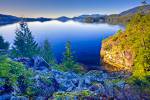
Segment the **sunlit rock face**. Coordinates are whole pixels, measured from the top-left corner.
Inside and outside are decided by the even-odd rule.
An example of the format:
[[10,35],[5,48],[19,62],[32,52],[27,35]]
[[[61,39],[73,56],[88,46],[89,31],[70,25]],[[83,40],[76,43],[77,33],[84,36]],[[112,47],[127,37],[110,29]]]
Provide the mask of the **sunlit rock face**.
[[[145,42],[150,40],[145,38],[148,37],[149,37],[149,29],[150,31],[149,23],[150,19],[149,15],[144,15],[138,14],[133,17],[131,22],[126,25],[126,29],[122,31],[123,30],[120,30],[114,35],[106,39],[102,42],[102,47],[100,53],[101,56],[106,69],[110,71],[110,70],[115,71],[125,70],[132,71],[134,65],[134,70],[139,64],[139,63],[143,64],[144,62],[147,63],[144,56],[142,55],[149,55],[147,54],[146,54],[149,43],[150,42]],[[110,65],[112,66],[107,66]],[[140,20],[142,21],[139,21]]]
[[119,41],[113,41],[111,37],[110,39],[107,40],[102,43],[102,47],[100,53],[102,59],[103,65],[104,63],[104,68],[109,71],[120,71],[124,70],[131,71],[132,69],[133,64],[134,60],[134,54],[131,50],[126,48],[127,49],[122,50],[119,46],[118,48]]

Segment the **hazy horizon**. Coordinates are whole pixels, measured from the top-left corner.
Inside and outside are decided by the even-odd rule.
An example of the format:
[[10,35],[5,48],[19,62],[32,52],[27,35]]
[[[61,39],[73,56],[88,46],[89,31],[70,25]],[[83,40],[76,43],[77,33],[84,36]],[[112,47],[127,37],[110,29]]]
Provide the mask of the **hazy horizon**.
[[[116,14],[121,13],[121,12],[141,5],[141,3],[139,3],[143,0],[118,0],[96,0],[60,0],[43,0],[45,1],[39,0],[12,0],[1,0],[0,3],[0,14],[15,15],[13,16],[24,17],[32,17],[34,18],[39,17],[56,18],[62,16],[72,17],[81,15],[92,14],[98,14],[105,15]],[[147,0],[149,4],[150,0]]]

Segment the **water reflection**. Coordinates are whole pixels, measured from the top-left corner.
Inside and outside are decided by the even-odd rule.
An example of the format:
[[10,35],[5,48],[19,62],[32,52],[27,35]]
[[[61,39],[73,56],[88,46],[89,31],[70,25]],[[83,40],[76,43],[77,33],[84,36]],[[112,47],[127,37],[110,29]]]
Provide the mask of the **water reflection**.
[[[38,22],[29,22],[28,24],[37,42],[41,45],[45,39],[48,39],[51,44],[55,55],[59,62],[60,61],[61,61],[63,51],[65,50],[65,44],[67,40],[71,41],[72,45],[72,49],[77,60],[79,62],[84,64],[97,65],[99,64],[99,52],[101,45],[101,43],[102,39],[112,35],[120,29],[123,29],[123,27],[119,25],[99,24],[90,24],[82,23],[71,21],[65,22],[53,21],[50,21],[46,22],[42,22],[44,23]],[[13,43],[13,41],[15,37],[15,31],[17,27],[19,27],[18,23],[16,23],[14,24],[2,26],[0,28],[0,35],[2,35],[5,39],[11,43]]]

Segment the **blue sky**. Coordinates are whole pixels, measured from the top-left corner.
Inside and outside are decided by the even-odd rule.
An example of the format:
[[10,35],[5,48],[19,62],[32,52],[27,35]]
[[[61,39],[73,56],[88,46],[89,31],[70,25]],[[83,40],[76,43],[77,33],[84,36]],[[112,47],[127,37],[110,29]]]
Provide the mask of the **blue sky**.
[[[83,14],[114,14],[119,13],[123,11],[140,5],[140,2],[143,0],[0,0],[0,13],[3,14],[7,14],[19,16],[26,17],[53,17],[51,18],[62,16],[69,16],[67,17],[77,16]],[[149,4],[150,2],[150,0],[146,0],[148,1]]]

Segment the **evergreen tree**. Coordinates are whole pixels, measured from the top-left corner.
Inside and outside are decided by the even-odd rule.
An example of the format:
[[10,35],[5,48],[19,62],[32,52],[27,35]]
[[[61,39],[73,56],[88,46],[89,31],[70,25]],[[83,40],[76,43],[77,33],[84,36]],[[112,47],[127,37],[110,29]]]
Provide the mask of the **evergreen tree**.
[[66,50],[64,54],[64,60],[63,58],[64,63],[63,61],[65,67],[70,68],[68,67],[73,67],[73,66],[75,63],[73,58],[74,58],[72,54],[71,47],[71,42],[69,41],[67,41],[66,46]]
[[3,37],[1,35],[0,38],[0,49],[3,50],[8,50],[9,46],[9,43],[4,41]]
[[27,57],[31,57],[37,54],[39,50],[38,49],[38,45],[34,39],[30,30],[28,27],[27,23],[23,22],[21,22],[20,25],[20,29],[17,29],[15,33],[16,35],[15,39],[14,44],[13,50],[16,56]]
[[49,40],[45,40],[44,43],[44,44],[41,50],[41,55],[46,61],[47,62],[50,64],[55,64],[55,62],[54,55],[53,55],[51,46],[49,42],[47,41]]

